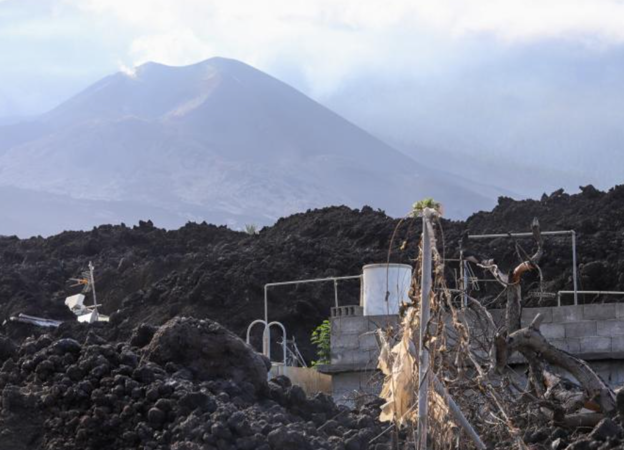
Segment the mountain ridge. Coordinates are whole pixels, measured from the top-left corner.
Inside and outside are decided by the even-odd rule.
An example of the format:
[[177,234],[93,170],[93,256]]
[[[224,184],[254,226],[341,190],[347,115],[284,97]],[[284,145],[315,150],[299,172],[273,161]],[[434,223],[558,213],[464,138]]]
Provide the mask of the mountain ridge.
[[[188,66],[174,67],[151,62],[139,66],[133,74],[117,73],[104,78],[47,113],[24,123],[0,128],[0,172],[0,185],[90,201],[128,201],[169,211],[172,217],[160,226],[181,226],[180,217],[211,221],[224,221],[232,226],[242,226],[241,220],[252,220],[262,226],[290,214],[327,205],[372,206],[396,215],[403,215],[418,197],[432,196],[445,203],[450,217],[460,217],[494,204],[494,199],[466,185],[460,185],[451,177],[429,169],[285,83],[244,63],[224,58],[214,58]],[[120,216],[112,222],[125,221]]]

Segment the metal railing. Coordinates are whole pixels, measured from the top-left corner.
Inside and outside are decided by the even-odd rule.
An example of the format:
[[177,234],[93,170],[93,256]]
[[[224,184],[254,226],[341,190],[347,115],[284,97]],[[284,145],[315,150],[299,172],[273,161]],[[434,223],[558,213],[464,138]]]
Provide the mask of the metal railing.
[[[257,323],[265,323],[265,330],[263,334],[263,353],[270,358],[270,326],[279,324],[279,322],[269,322],[268,315],[268,289],[271,287],[293,285],[312,283],[317,283],[333,281],[334,285],[334,293],[335,307],[339,307],[338,296],[338,281],[358,279],[362,280],[362,275],[358,275],[354,276],[331,277],[310,279],[268,283],[264,285],[264,320],[259,319],[259,320],[253,322],[251,326]],[[284,340],[286,336],[284,329]]]
[[[571,292],[574,296],[574,304],[578,305],[578,295],[580,292],[578,289],[577,262],[576,235],[575,230],[561,230],[559,231],[542,231],[540,235],[546,236],[568,235],[571,237],[572,255],[573,288],[573,291],[561,291],[564,292]],[[468,235],[468,239],[487,239],[516,237],[519,238],[526,238],[533,237],[533,232],[520,232],[518,233],[504,233],[494,234],[472,235]]]
[[333,281],[334,287],[335,307],[339,307],[338,296],[338,281],[357,279],[362,279],[362,275],[356,275],[354,276],[330,277],[323,278],[278,282],[268,283],[264,285],[264,319],[267,324],[268,322],[268,288],[271,287],[302,284],[309,283],[316,283]]
[[624,292],[616,291],[607,291],[591,290],[586,291],[557,291],[557,302],[558,306],[561,306],[561,295],[570,295],[575,294],[575,299],[574,306],[578,305],[577,298],[578,294],[585,295],[585,294],[590,295],[615,295],[624,296]]

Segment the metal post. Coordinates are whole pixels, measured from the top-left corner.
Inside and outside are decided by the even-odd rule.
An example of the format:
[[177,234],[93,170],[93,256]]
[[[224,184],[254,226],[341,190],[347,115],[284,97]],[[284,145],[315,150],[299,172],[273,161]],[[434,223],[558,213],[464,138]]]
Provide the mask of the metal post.
[[268,319],[268,287],[266,284],[264,287],[264,318],[265,326],[263,334],[263,354],[270,358],[270,329],[268,325],[269,324]]
[[573,264],[573,279],[574,301],[574,305],[578,305],[578,296],[577,273],[577,265],[576,242],[576,234],[574,229],[571,234],[572,240]]
[[468,421],[459,407],[448,393],[437,377],[434,377],[434,387],[437,393],[447,401],[449,408],[457,423],[457,424],[461,426],[479,450],[486,450],[486,447],[480,437]]
[[[563,230],[559,231],[541,231],[541,236],[570,235],[572,243],[572,259],[573,281],[574,305],[578,305],[578,278],[577,261],[576,238],[576,234],[575,230]],[[533,232],[524,232],[520,233],[493,234],[475,235],[469,235],[468,239],[489,239],[494,238],[517,237],[524,237],[528,238],[533,236]],[[557,298],[558,306],[561,306],[561,299],[559,295]]]
[[463,303],[461,307],[466,308],[468,304],[468,288],[469,284],[468,269],[467,264],[468,266],[468,262],[462,259],[463,284]]
[[[315,283],[331,281],[334,281],[335,297],[335,303],[338,308],[338,301],[337,280],[347,280],[360,279],[360,283],[362,280],[362,275],[358,275],[356,276],[330,277],[326,278],[311,279],[280,282],[268,283],[264,285],[264,320],[268,325],[268,288],[271,287],[278,286],[297,285],[307,283]],[[263,340],[263,354],[270,355],[269,343],[270,341],[270,332],[267,327]]]
[[360,293],[359,306],[363,307],[364,306],[363,302],[364,294],[363,277],[364,276],[360,277]]
[[[287,335],[285,327],[281,322],[273,321],[275,322],[272,322],[267,325],[267,329],[271,330],[270,329],[271,326],[277,326],[282,329],[283,337],[282,345],[283,355],[283,362],[286,367],[287,363]],[[270,359],[270,346],[269,348],[269,355],[266,356]],[[270,332],[269,335],[270,337]]]
[[[463,260],[463,250],[460,251],[459,260],[459,278],[458,285],[455,287],[461,291],[464,291],[466,287],[465,285],[464,276],[464,270],[465,268]],[[462,297],[462,304],[464,300],[462,295]]]
[[427,450],[428,406],[429,372],[429,355],[428,351],[425,347],[424,342],[427,334],[428,324],[430,317],[430,296],[432,281],[432,262],[431,247],[430,224],[429,219],[433,211],[427,208],[423,211],[422,242],[422,263],[421,286],[421,295],[419,349],[419,382],[418,415],[418,450]]
[[93,305],[96,311],[98,306],[97,302],[95,285],[94,274],[94,267],[91,261],[90,261],[88,266],[89,270],[91,289],[92,289],[93,301]]

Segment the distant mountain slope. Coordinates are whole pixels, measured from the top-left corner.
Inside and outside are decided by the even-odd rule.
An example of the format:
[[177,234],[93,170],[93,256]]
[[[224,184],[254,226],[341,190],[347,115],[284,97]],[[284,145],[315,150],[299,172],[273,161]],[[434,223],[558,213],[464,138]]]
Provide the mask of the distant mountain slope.
[[[417,158],[419,162],[429,167],[434,167],[453,175],[458,182],[462,179],[470,183],[474,187],[480,186],[478,190],[486,195],[499,195],[510,196],[515,199],[530,198],[538,198],[545,193],[549,193],[564,187],[569,192],[578,191],[579,181],[585,179],[580,171],[574,173],[545,165],[532,165],[507,158],[503,152],[497,155],[485,155],[475,152],[434,148],[417,145],[406,144],[388,139],[389,143],[395,148],[412,157]],[[504,186],[505,190],[501,190],[500,186]]]
[[[367,204],[395,215],[404,214],[412,202],[424,196],[432,196],[443,202],[450,217],[460,217],[495,204],[493,195],[479,193],[441,173],[433,172],[285,84],[241,62],[220,58],[214,58],[191,66],[173,67],[150,63],[140,66],[132,76],[120,72],[105,78],[50,112],[24,123],[0,127],[0,185],[88,201],[97,210],[99,201],[132,203],[134,215],[151,214],[154,208],[168,213],[180,225],[190,218],[240,226],[246,221],[267,224],[282,216],[315,207],[338,204],[360,207]],[[29,200],[22,207],[32,210]],[[49,234],[61,230],[51,227]]]

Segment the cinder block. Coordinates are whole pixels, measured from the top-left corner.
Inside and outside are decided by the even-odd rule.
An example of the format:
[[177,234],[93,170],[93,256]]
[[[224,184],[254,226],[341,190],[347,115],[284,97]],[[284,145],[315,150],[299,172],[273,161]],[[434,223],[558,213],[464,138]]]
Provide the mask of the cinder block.
[[583,318],[586,320],[605,320],[612,319],[616,318],[616,311],[615,304],[612,303],[608,304],[599,304],[583,305]]
[[620,387],[624,382],[624,364],[620,361],[611,361],[610,363],[612,372],[614,373],[612,380],[613,385]]
[[600,336],[624,336],[624,321],[620,320],[605,320],[597,322],[597,334]]
[[624,319],[624,303],[617,303],[615,304],[616,314],[616,318],[620,318]]
[[344,334],[342,335],[332,335],[331,340],[331,345],[332,351],[335,347],[335,349],[342,349],[355,350],[359,349],[360,343],[360,336],[355,334]]
[[613,337],[612,340],[612,352],[617,353],[624,353],[624,336],[620,336],[618,337]]
[[342,349],[338,349],[332,348],[331,353],[331,364],[347,364],[349,363],[350,355],[351,352]]
[[583,314],[583,305],[573,306],[568,306],[554,307],[552,313],[552,317],[553,323],[557,323],[574,322],[580,321],[584,319]]
[[540,326],[540,330],[542,334],[545,338],[549,340],[554,339],[565,339],[566,335],[564,324],[547,323]]
[[354,316],[352,317],[339,317],[331,319],[332,329],[332,337],[342,335],[353,334],[358,335],[368,331],[368,318],[363,316]]
[[542,323],[553,323],[553,308],[543,307],[545,308],[524,308],[522,311],[522,326],[528,326],[532,321],[537,314],[542,314]]
[[368,356],[369,363],[367,368],[371,370],[377,369],[380,351],[379,349],[372,349],[374,350],[369,350],[369,358]]
[[368,366],[370,362],[370,351],[355,351],[347,349],[336,349],[332,348],[331,357],[331,364],[350,364],[364,366]]
[[377,341],[376,337],[373,333],[370,332],[360,335],[359,340],[359,350],[379,350],[379,345]]
[[593,337],[585,337],[580,339],[581,347],[581,354],[594,353],[611,352],[611,345],[612,341],[611,338],[605,337],[591,336]]
[[553,345],[558,348],[572,354],[578,355],[581,351],[580,338],[568,338],[566,339],[555,339],[548,341]]
[[565,331],[565,337],[578,337],[597,336],[597,323],[594,321],[588,321],[586,322],[580,322],[564,323]]
[[371,351],[357,351],[359,352],[354,352],[353,361],[354,364],[358,364],[365,367],[370,367],[371,363]]

